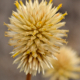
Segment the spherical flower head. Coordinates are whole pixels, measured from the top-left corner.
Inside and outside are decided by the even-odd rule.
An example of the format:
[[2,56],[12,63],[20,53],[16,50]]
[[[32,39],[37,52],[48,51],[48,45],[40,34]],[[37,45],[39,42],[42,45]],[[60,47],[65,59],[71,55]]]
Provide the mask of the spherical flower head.
[[55,54],[55,56],[56,56],[58,60],[51,59],[51,62],[54,68],[55,69],[50,68],[52,69],[46,69],[45,77],[46,76],[52,76],[50,80],[69,80],[69,78],[77,79],[80,78],[80,75],[79,76],[78,71],[80,73],[80,64],[79,66],[80,62],[80,57],[77,56],[76,52],[69,47],[64,46],[62,47],[61,47],[59,52],[61,53],[59,54]]
[[68,32],[68,30],[62,30],[58,29],[65,25],[65,22],[60,22],[67,14],[68,13],[61,14],[63,13],[56,13],[62,6],[62,4],[61,4],[57,7],[52,8],[52,0],[47,4],[46,1],[42,0],[40,4],[39,4],[38,0],[36,0],[33,2],[30,0],[28,3],[26,0],[26,4],[25,6],[21,0],[20,3],[17,1],[15,1],[15,4],[17,8],[17,11],[13,11],[12,14],[11,18],[9,18],[10,20],[10,24],[4,24],[8,27],[8,31],[7,31],[5,36],[12,37],[12,39],[10,39],[9,44],[12,46],[14,46],[14,50],[12,52],[13,55],[12,56],[13,58],[17,56],[19,57],[13,62],[15,63],[19,63],[19,64],[18,68],[22,68],[19,70],[21,71],[25,70],[24,71],[26,74],[31,73],[29,74],[35,75],[37,71],[40,72],[41,70],[44,74],[44,68],[43,64],[47,64],[49,66],[47,67],[52,67],[48,59],[48,57],[54,57],[54,52],[58,52],[59,47],[63,44],[61,43],[67,43],[67,42],[61,38],[67,36],[66,32]]

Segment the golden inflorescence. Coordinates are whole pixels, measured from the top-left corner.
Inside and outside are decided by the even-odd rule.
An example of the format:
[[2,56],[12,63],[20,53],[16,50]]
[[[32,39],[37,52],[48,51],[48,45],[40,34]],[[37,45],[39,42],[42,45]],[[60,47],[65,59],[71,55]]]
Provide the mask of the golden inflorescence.
[[21,0],[20,3],[17,1],[16,0],[14,4],[16,5],[17,9],[17,11],[13,11],[12,14],[11,18],[9,18],[10,20],[10,24],[3,23],[8,27],[8,30],[5,35],[5,36],[10,37],[12,37],[12,39],[10,39],[9,44],[12,46],[14,46],[14,50],[10,53],[14,54],[12,56],[14,59],[17,55],[18,57],[19,58],[15,59],[14,63],[16,63],[20,62],[18,68],[21,68],[20,71],[24,71],[27,75],[29,73],[35,75],[38,69],[38,72],[43,71],[44,74],[44,69],[43,64],[47,64],[49,67],[53,67],[48,59],[48,57],[54,57],[54,52],[57,52],[57,54],[60,47],[61,45],[62,47],[62,43],[66,43],[67,44],[66,40],[62,39],[62,37],[66,37],[67,36],[66,32],[68,32],[68,30],[64,30],[58,29],[65,25],[65,22],[60,22],[63,18],[64,20],[65,15],[67,15],[67,12],[64,13],[64,14],[57,12],[59,13],[55,13],[62,7],[62,4],[61,4],[57,7],[53,7],[52,9],[52,0],[47,4],[46,5],[46,1],[42,0],[40,4],[39,4],[38,0],[36,0],[33,2],[30,0],[28,1],[30,2],[26,1],[26,5],[25,6]]
[[80,57],[78,57],[76,52],[69,47],[64,46],[60,48],[59,53],[61,54],[55,54],[55,55],[58,60],[51,59],[51,62],[54,68],[49,68],[51,69],[46,68],[45,76],[47,77],[51,76],[51,79],[49,80],[58,80],[56,79],[61,80],[69,80],[71,78],[75,79],[79,79],[80,77],[79,75],[80,71],[80,64],[79,66],[80,62]]

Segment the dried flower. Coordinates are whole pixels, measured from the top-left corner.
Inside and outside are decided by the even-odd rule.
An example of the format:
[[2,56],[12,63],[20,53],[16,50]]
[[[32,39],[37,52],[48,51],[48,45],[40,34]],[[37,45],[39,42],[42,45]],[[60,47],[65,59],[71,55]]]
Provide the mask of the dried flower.
[[26,4],[25,6],[21,0],[19,5],[18,1],[15,1],[15,4],[17,8],[17,12],[13,11],[12,14],[11,18],[9,18],[11,24],[4,24],[9,28],[8,30],[10,31],[7,31],[5,36],[12,37],[9,42],[10,45],[15,47],[15,48],[12,53],[13,58],[17,56],[19,57],[13,62],[16,63],[20,62],[20,63],[18,67],[22,69],[19,71],[24,71],[27,75],[29,73],[35,75],[38,69],[38,73],[39,72],[42,70],[44,74],[44,69],[43,64],[46,63],[49,67],[53,67],[52,66],[49,61],[48,58],[54,56],[53,52],[58,52],[59,47],[63,44],[61,43],[68,43],[61,37],[67,36],[66,32],[68,32],[68,30],[60,30],[59,28],[65,25],[65,22],[59,22],[64,18],[66,17],[64,16],[68,14],[66,13],[63,14],[59,13],[55,14],[62,6],[62,4],[61,4],[57,7],[52,8],[52,0],[47,4],[46,1],[42,0],[40,4],[39,4],[38,0],[35,0],[33,4],[31,0],[28,3],[26,0]]
[[55,54],[58,60],[51,59],[51,62],[54,67],[54,69],[50,68],[52,69],[46,69],[45,77],[46,76],[52,76],[50,80],[68,80],[70,78],[76,79],[80,78],[78,73],[75,72],[79,72],[80,74],[80,64],[79,66],[80,62],[80,57],[78,57],[75,51],[68,47],[64,46],[60,49],[60,52],[59,50],[60,54]]

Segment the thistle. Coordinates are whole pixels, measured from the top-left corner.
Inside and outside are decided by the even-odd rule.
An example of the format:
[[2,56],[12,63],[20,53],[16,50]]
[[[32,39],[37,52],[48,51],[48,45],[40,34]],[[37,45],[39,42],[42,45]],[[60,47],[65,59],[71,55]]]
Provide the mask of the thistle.
[[70,48],[65,46],[64,46],[61,48],[60,49],[59,53],[61,54],[55,54],[55,56],[56,56],[58,60],[51,59],[51,62],[54,67],[54,69],[50,68],[52,69],[46,69],[45,77],[46,76],[51,76],[51,79],[49,80],[69,80],[71,78],[75,79],[79,79],[80,77],[80,75],[79,76],[78,71],[80,73],[80,64],[79,66],[80,62],[80,57],[78,57],[76,52]]
[[12,56],[14,59],[17,55],[18,58],[12,63],[19,63],[18,68],[21,68],[20,71],[24,71],[27,75],[29,73],[33,75],[37,75],[36,74],[38,70],[39,74],[41,70],[44,74],[44,68],[43,64],[45,64],[49,67],[53,67],[48,59],[48,57],[54,57],[54,52],[58,52],[59,49],[62,44],[63,43],[67,43],[66,40],[65,40],[61,38],[67,36],[66,32],[68,32],[68,30],[62,30],[58,29],[65,25],[65,22],[59,22],[66,17],[64,16],[67,15],[67,12],[63,13],[65,14],[60,13],[56,13],[62,6],[62,4],[61,4],[57,7],[53,7],[52,9],[52,0],[47,4],[47,2],[43,0],[42,0],[40,4],[39,4],[38,0],[36,0],[33,2],[30,0],[29,1],[28,3],[26,0],[26,4],[25,6],[21,0],[20,3],[17,1],[15,1],[15,4],[17,8],[17,11],[13,11],[12,14],[11,18],[9,18],[10,20],[10,24],[3,23],[8,27],[8,31],[7,31],[5,36],[10,37],[12,37],[9,42],[10,45],[13,46],[14,46],[14,50],[10,53],[14,54]]

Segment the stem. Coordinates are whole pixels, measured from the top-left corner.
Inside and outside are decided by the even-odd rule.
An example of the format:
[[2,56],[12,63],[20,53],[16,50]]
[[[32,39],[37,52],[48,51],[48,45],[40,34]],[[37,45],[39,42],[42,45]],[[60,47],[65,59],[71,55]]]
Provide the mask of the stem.
[[60,78],[56,79],[59,80],[59,79]]
[[31,74],[28,73],[26,79],[27,80],[31,80]]

